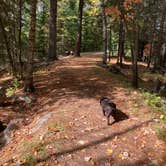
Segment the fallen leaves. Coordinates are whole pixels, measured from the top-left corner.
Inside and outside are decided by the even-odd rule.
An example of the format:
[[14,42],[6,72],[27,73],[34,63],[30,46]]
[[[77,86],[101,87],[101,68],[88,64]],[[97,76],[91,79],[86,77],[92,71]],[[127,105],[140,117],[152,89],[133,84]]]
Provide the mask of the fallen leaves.
[[68,126],[71,127],[73,127],[74,123],[73,122],[69,122]]
[[125,136],[124,138],[123,136],[122,141],[126,141],[127,140]]
[[87,162],[88,162],[93,158],[91,156],[87,156],[83,158],[85,159],[84,160]]
[[84,142],[86,141],[80,140],[79,139],[78,144],[83,145],[87,142]]
[[121,152],[119,155],[118,153],[118,158],[122,159],[123,158],[123,154]]
[[86,127],[84,131],[92,131],[94,129],[91,127],[87,127],[87,129]]
[[161,121],[162,120],[166,117],[162,114],[161,116],[160,116]]
[[112,155],[113,151],[112,149],[107,149],[107,154]]
[[35,146],[31,148],[31,152],[35,153],[39,151],[40,148],[37,146]]
[[55,133],[60,132],[60,130],[54,127],[50,127],[49,125],[48,130],[48,131],[53,132],[57,132]]
[[123,152],[118,154],[118,158],[122,159],[123,160],[130,158],[129,157],[129,153],[127,152]]

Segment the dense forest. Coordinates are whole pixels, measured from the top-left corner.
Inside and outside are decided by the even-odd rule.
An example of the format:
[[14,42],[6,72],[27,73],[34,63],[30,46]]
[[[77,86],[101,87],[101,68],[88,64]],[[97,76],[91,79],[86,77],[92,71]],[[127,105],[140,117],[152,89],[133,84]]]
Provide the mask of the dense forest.
[[[148,0],[127,0],[111,1],[101,0],[75,1],[73,0],[51,1],[44,0],[37,3],[24,0],[8,1],[2,1],[0,6],[1,40],[0,47],[1,53],[0,55],[1,69],[6,68],[17,78],[25,79],[26,84],[30,84],[30,78],[33,72],[33,62],[36,60],[46,61],[57,60],[60,55],[64,55],[68,52],[73,52],[75,56],[80,56],[80,52],[92,52],[103,51],[103,64],[106,64],[109,56],[117,56],[117,63],[119,63],[122,68],[123,65],[123,59],[126,57],[131,57],[132,61],[133,79],[133,86],[138,87],[137,64],[137,60],[144,60],[147,64],[148,69],[152,65],[154,70],[161,70],[164,68],[166,60],[165,41],[165,4],[163,0],[152,1]],[[33,91],[33,87],[25,87],[25,91]]]
[[[104,114],[107,118],[107,123],[109,126],[109,117],[113,116],[114,120],[118,122],[113,127],[113,131],[117,130],[116,125],[121,124],[120,129],[122,128],[122,119],[127,121],[125,127],[133,123],[129,121],[139,117],[139,121],[144,121],[143,125],[151,122],[145,114],[149,112],[153,114],[153,123],[158,123],[159,127],[157,131],[164,141],[165,147],[166,130],[164,125],[166,118],[166,104],[165,100],[166,94],[166,4],[165,0],[57,0],[0,0],[0,151],[4,141],[11,131],[10,126],[15,125],[16,122],[8,123],[13,119],[25,117],[20,126],[33,125],[31,124],[42,111],[49,112],[39,125],[48,120],[47,115],[56,118],[56,125],[48,126],[49,133],[53,133],[50,138],[53,139],[52,136],[62,132],[63,139],[74,139],[78,135],[80,147],[73,151],[65,145],[66,152],[52,152],[50,156],[57,158],[62,155],[73,153],[76,151],[82,151],[97,144],[101,144],[115,136],[119,138],[122,133],[117,133],[110,137],[106,137],[98,141],[92,141],[93,145],[82,142],[82,138],[79,134],[82,129],[81,123],[77,132],[72,128],[76,122],[71,120],[74,115],[80,124],[81,120],[87,118],[86,125],[90,122],[98,124],[96,120],[102,121],[96,114],[85,112],[80,108],[84,108],[90,111],[93,109],[98,110],[97,101],[101,106]],[[135,165],[150,164],[158,165],[166,163],[163,154],[163,149],[161,147],[159,155],[160,160],[157,164],[151,159],[134,163]],[[56,109],[62,109],[70,119],[60,121],[51,111],[54,110],[54,103]],[[39,157],[31,161],[32,156],[19,160],[28,165],[35,165],[39,162],[46,161],[48,153],[43,160]],[[85,161],[92,165],[104,165],[100,159],[93,160],[93,155],[84,157]],[[122,153],[119,152],[123,161],[131,157],[128,152]],[[93,125],[89,127],[84,126],[84,132],[90,132],[96,130]],[[37,154],[44,146],[43,141],[40,148],[34,146],[31,150]],[[121,110],[118,110],[116,104],[104,96],[108,96],[119,104]],[[81,159],[76,158],[71,161],[75,161],[79,165],[84,165]],[[107,148],[107,154],[112,157],[113,152],[111,148]],[[115,165],[123,165],[123,162],[114,160]],[[78,113],[72,114],[73,109],[78,109]],[[65,126],[69,130],[65,131],[69,136],[64,135]],[[152,135],[154,134],[148,127],[147,131]],[[42,142],[47,135],[40,136]],[[152,136],[151,143],[156,140],[155,136]],[[107,115],[108,108],[105,107],[109,107],[111,113]],[[149,135],[144,140],[145,143],[149,139]],[[115,118],[113,111],[118,112]],[[64,121],[64,126],[58,126]],[[71,127],[73,133],[68,133]],[[89,141],[93,136],[89,135],[88,137]],[[134,122],[136,129],[139,125]],[[119,116],[126,117],[119,120]],[[78,108],[74,104],[73,99],[77,104]],[[98,155],[103,154],[99,150]],[[66,157],[63,164],[66,165]],[[69,165],[76,165],[71,162]],[[90,154],[94,152],[92,148]],[[152,154],[157,154],[153,150]],[[59,161],[64,161],[60,157]],[[119,142],[116,138],[115,143]],[[4,138],[1,133],[3,131]],[[80,119],[77,116],[84,118]]]

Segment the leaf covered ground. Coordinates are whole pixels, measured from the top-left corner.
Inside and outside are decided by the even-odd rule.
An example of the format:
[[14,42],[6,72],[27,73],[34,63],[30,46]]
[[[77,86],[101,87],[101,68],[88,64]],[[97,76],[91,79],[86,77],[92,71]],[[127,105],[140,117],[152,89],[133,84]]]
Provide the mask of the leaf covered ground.
[[[36,100],[32,105],[24,106],[13,106],[0,108],[0,115],[3,120],[18,118],[24,118],[25,120],[21,127],[13,133],[11,143],[0,150],[0,165],[13,165],[64,166],[94,166],[138,166],[143,165],[152,166],[166,166],[166,155],[165,132],[163,132],[163,139],[159,139],[157,132],[165,128],[164,114],[153,113],[152,107],[146,104],[145,99],[140,90],[136,91],[130,87],[130,82],[126,76],[111,73],[108,69],[103,68],[99,65],[101,60],[101,55],[97,54],[92,54],[77,58],[71,57],[60,60],[50,65],[46,68],[43,68],[34,74],[36,91],[34,95]],[[102,96],[110,97],[116,104],[119,111],[129,118],[119,121],[107,127],[105,117],[103,117],[99,101]],[[34,128],[39,124],[42,117],[49,117],[38,129]],[[125,72],[129,72],[131,68],[127,68]]]

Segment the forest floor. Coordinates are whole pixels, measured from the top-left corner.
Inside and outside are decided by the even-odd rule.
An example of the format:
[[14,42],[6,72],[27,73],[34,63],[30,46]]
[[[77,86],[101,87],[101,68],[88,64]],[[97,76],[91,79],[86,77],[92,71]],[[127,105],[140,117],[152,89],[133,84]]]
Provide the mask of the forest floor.
[[[24,118],[25,120],[21,127],[12,134],[12,142],[4,147],[0,151],[0,165],[6,166],[11,165],[65,166],[155,166],[166,166],[166,141],[158,138],[156,131],[157,127],[165,127],[164,121],[157,117],[160,116],[152,113],[152,108],[146,104],[142,94],[140,90],[135,90],[130,87],[130,83],[128,79],[122,75],[114,74],[99,65],[101,60],[101,55],[97,54],[85,55],[80,58],[69,57],[62,59],[36,72],[34,78],[36,90],[34,95],[36,99],[35,103],[26,107],[17,106],[0,107],[0,118],[6,120],[18,118]],[[115,102],[121,116],[129,117],[107,126],[105,116],[103,116],[99,101],[102,96],[107,96]],[[38,128],[34,128],[38,125],[42,124],[41,119],[43,118],[47,120]],[[130,67],[123,70],[126,73],[130,71]]]

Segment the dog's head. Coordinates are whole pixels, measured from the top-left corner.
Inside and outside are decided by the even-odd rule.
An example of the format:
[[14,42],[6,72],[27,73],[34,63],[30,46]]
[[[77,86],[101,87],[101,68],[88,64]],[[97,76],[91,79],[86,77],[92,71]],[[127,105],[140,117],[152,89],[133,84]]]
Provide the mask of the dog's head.
[[102,97],[100,100],[100,105],[103,100],[108,100],[108,98],[106,97]]

